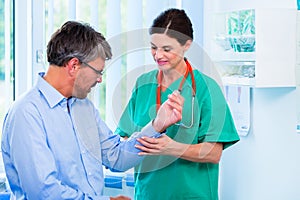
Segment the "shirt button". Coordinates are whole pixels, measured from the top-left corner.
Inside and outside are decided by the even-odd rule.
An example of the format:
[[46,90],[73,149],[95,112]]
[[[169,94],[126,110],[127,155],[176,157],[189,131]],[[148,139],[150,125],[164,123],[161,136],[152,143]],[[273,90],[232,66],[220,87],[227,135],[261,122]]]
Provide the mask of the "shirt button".
[[90,176],[93,174],[90,172],[87,174]]

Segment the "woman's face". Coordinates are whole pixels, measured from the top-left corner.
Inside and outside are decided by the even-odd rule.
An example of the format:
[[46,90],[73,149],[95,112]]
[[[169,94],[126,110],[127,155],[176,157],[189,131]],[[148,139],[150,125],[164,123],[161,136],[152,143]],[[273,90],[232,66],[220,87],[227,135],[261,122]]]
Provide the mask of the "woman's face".
[[180,68],[181,64],[185,61],[183,60],[185,51],[187,50],[189,46],[187,48],[187,42],[185,45],[181,45],[176,39],[172,38],[165,34],[164,33],[160,34],[155,33],[151,35],[151,53],[154,59],[157,64],[159,69],[164,71],[167,70],[176,69]]

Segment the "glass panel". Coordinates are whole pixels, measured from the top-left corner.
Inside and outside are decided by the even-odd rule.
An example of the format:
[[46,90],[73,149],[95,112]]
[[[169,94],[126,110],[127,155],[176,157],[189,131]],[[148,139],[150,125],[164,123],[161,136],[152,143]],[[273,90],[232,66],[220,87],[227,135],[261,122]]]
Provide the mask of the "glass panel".
[[217,44],[221,46],[224,50],[228,50],[232,49],[236,52],[255,52],[255,12],[252,8],[252,10],[245,10],[230,12],[226,13],[224,17],[225,22],[223,22],[225,26],[219,26],[224,28],[216,37]]
[[256,45],[255,30],[255,10],[251,9],[249,10],[242,10],[229,12],[219,13],[214,16],[215,24],[214,30],[215,38],[214,36],[215,43],[214,48],[218,50],[217,57],[213,59],[216,60],[216,65],[225,85],[255,85],[255,50]]

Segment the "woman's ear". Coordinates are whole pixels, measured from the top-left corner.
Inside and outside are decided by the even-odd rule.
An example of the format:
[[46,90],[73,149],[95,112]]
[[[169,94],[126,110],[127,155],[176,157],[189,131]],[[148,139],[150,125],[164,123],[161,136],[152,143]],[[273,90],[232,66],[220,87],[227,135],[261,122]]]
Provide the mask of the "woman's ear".
[[184,45],[184,51],[187,51],[190,47],[192,43],[192,40],[187,40],[185,44]]

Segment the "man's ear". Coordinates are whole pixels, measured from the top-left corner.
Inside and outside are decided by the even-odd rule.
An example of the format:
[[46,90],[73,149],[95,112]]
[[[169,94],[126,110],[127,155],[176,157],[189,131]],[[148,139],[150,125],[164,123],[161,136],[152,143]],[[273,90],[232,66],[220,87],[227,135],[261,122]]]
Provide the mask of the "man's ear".
[[74,58],[70,59],[66,64],[66,67],[69,73],[73,74],[75,72],[79,70],[80,66],[80,62],[78,58]]

